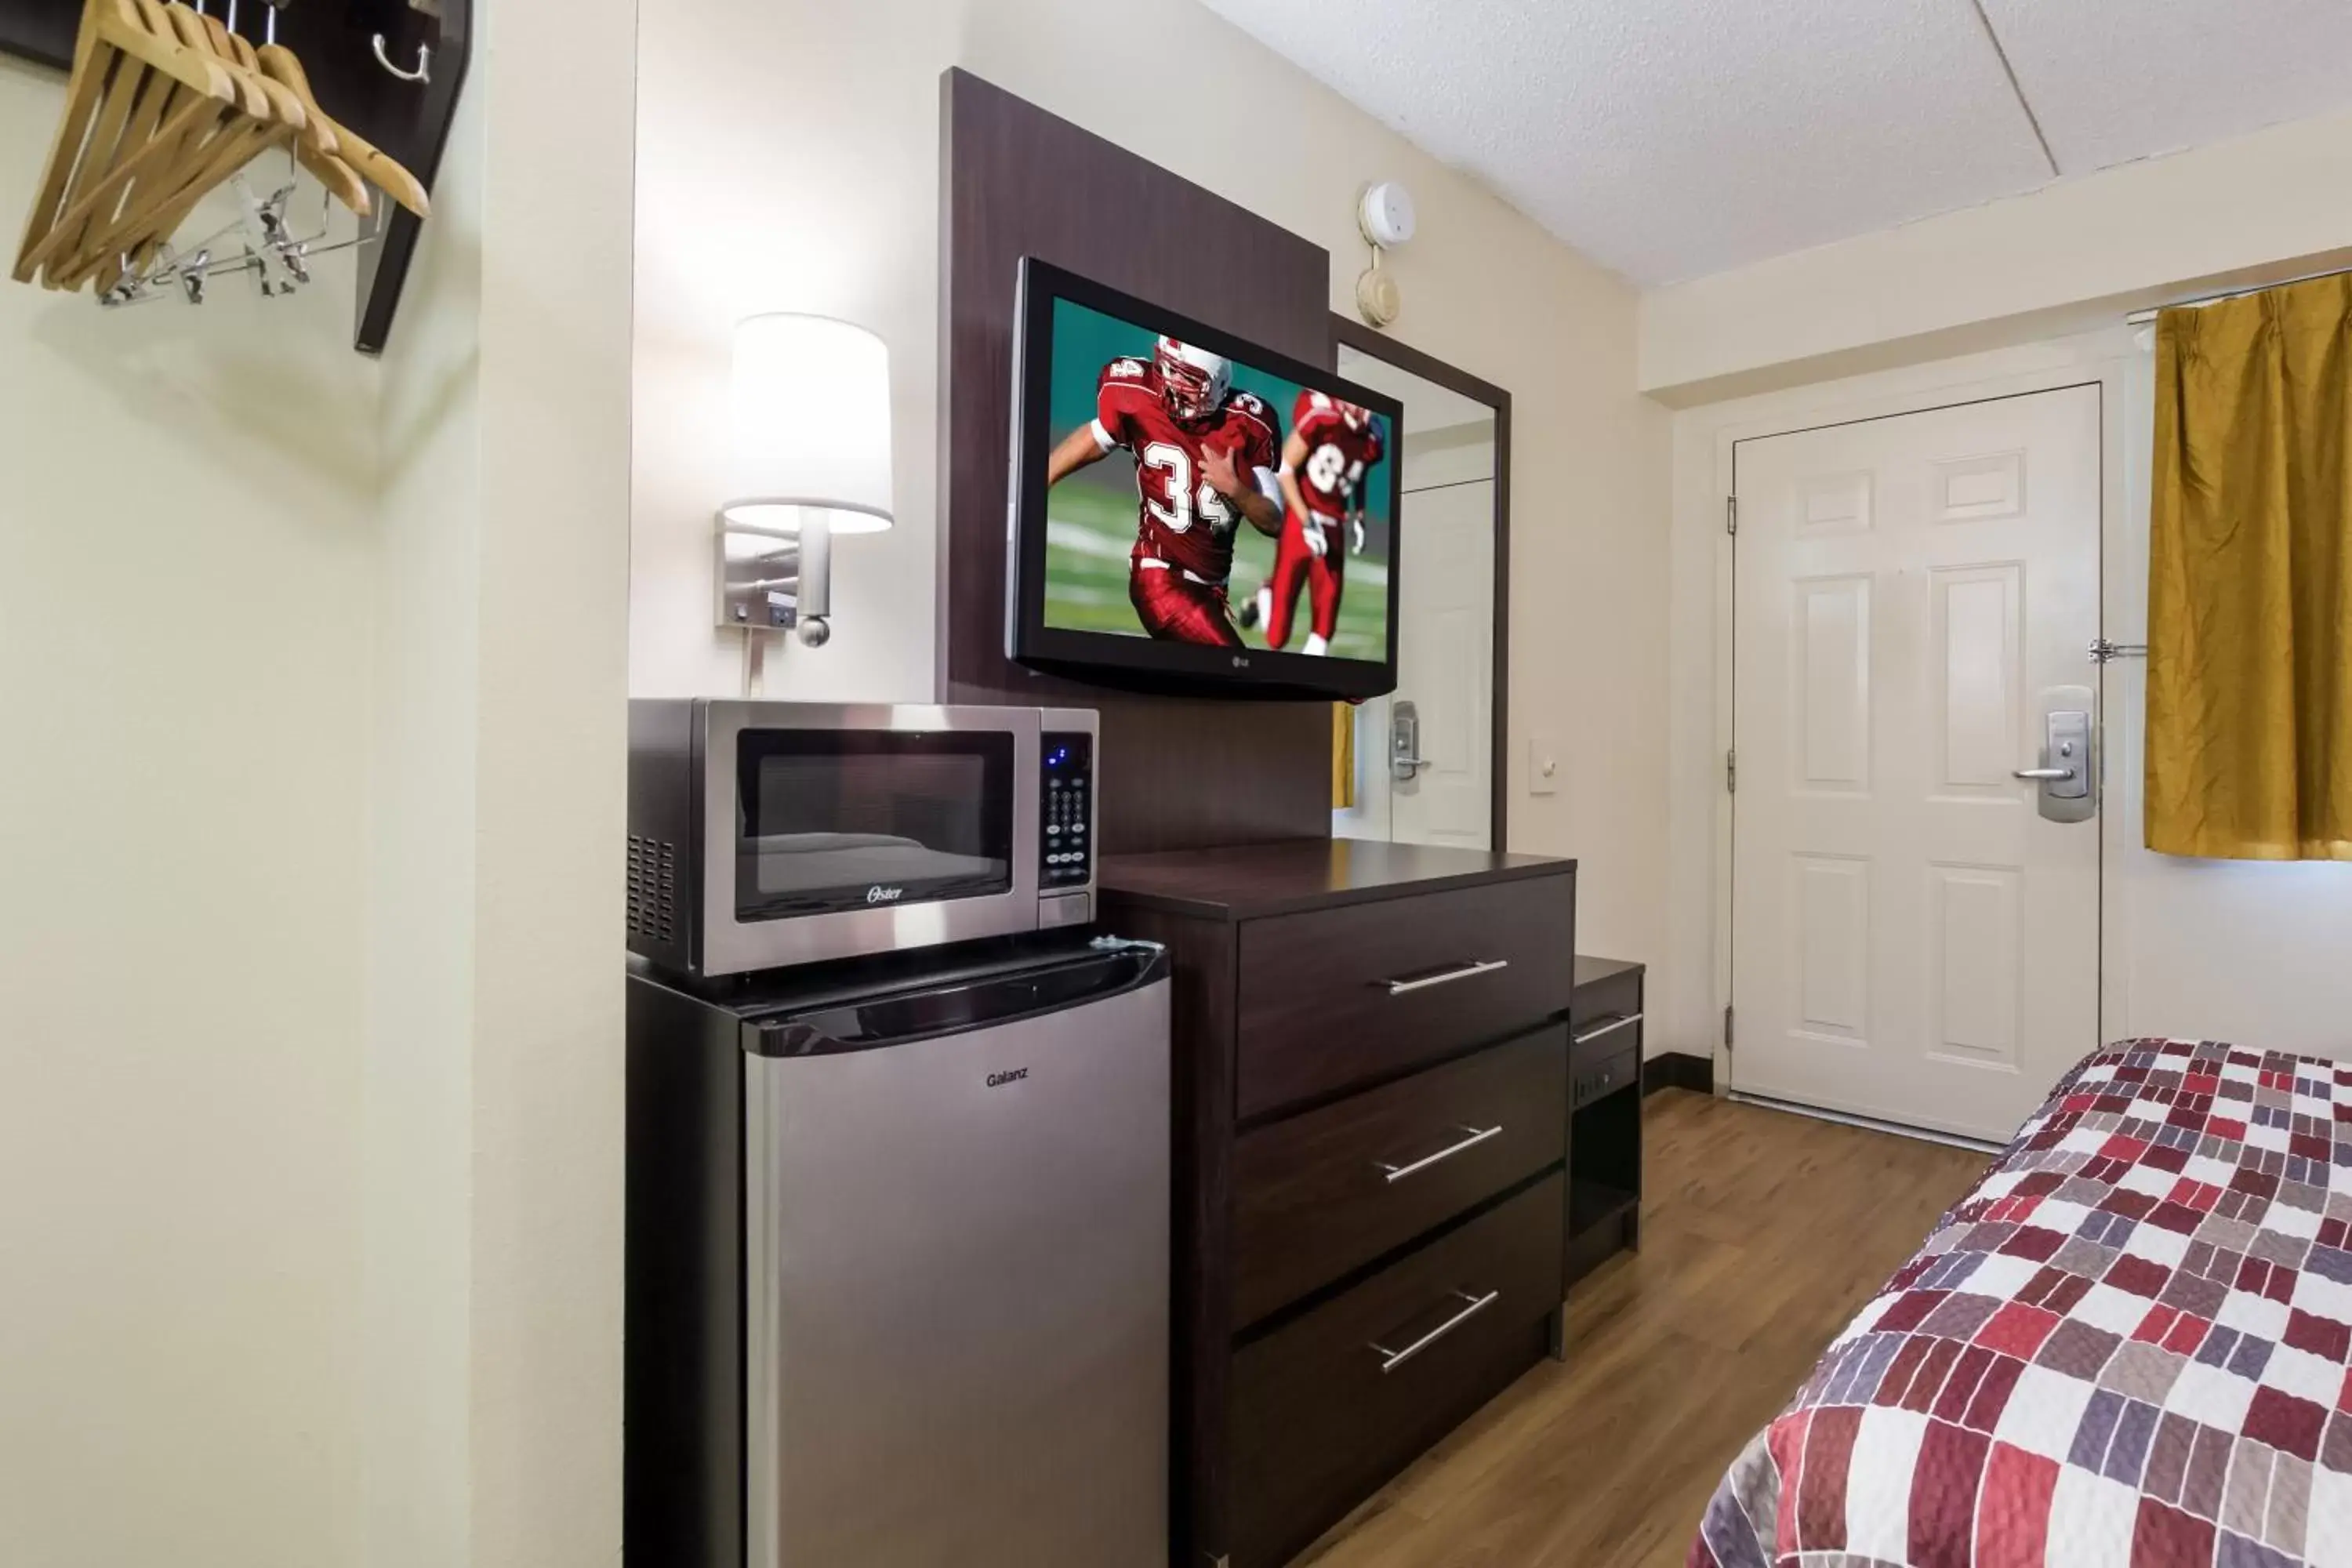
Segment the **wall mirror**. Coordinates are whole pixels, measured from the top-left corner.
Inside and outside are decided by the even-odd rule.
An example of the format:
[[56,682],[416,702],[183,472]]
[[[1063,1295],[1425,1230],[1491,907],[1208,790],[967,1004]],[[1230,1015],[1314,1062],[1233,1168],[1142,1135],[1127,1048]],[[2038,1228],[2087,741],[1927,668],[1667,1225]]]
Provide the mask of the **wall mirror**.
[[1337,368],[1341,376],[1397,397],[1405,412],[1398,444],[1402,464],[1398,684],[1392,695],[1340,710],[1336,721],[1333,832],[1339,837],[1485,849],[1507,844],[1504,795],[1507,704],[1509,394],[1396,342],[1348,318],[1333,317]]

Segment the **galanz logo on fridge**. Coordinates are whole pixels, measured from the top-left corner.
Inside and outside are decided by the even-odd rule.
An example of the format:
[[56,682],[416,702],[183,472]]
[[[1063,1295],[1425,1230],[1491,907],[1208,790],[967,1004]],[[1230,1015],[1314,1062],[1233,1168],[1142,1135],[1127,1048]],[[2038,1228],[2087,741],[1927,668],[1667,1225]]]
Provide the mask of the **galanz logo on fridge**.
[[1023,1068],[991,1073],[986,1078],[986,1087],[996,1088],[1026,1079],[1029,1075],[1029,1069]]

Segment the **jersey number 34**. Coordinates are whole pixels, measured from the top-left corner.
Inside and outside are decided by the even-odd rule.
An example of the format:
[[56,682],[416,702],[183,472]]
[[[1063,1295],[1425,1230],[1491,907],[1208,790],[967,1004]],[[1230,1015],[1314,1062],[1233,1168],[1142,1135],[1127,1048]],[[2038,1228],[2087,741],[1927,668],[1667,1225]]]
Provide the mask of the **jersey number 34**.
[[1147,509],[1152,517],[1173,534],[1189,533],[1197,518],[1207,521],[1213,536],[1232,532],[1236,518],[1227,500],[1204,479],[1195,485],[1191,457],[1184,448],[1169,443],[1152,443],[1144,448],[1142,465],[1162,476],[1162,499],[1145,498]]

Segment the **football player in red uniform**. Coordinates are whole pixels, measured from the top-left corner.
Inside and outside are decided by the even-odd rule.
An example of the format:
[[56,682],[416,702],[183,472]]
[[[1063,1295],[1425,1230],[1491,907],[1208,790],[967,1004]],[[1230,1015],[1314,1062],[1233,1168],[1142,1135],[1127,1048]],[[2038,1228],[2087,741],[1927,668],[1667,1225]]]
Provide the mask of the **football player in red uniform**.
[[1385,452],[1385,439],[1379,419],[1365,408],[1309,389],[1298,398],[1278,478],[1286,505],[1273,574],[1242,613],[1244,626],[1264,623],[1268,647],[1280,650],[1287,645],[1300,587],[1307,588],[1312,626],[1302,651],[1310,657],[1327,654],[1344,595],[1344,555],[1362,552],[1365,542],[1362,478]]
[[1266,536],[1278,536],[1282,527],[1282,489],[1274,470],[1282,447],[1277,416],[1261,398],[1232,389],[1230,363],[1221,356],[1163,336],[1151,360],[1131,357],[1109,361],[1098,377],[1096,418],[1066,436],[1048,458],[1049,486],[1124,447],[1134,458],[1139,502],[1139,535],[1130,563],[1130,597],[1144,630],[1155,638],[1230,647],[1244,646],[1229,613],[1227,587],[1235,528],[1244,517]]

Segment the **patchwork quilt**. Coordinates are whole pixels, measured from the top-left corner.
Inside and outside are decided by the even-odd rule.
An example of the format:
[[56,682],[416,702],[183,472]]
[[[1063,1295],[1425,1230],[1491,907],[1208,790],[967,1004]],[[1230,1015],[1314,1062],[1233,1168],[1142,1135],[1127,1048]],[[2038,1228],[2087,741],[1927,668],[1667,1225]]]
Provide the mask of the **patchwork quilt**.
[[1700,1568],[2352,1568],[2352,1066],[2196,1042],[2147,1040],[2121,1043],[2078,1064],[1983,1178],[1835,1341],[1786,1411],[1744,1451],[1712,1500],[1687,1563]]

